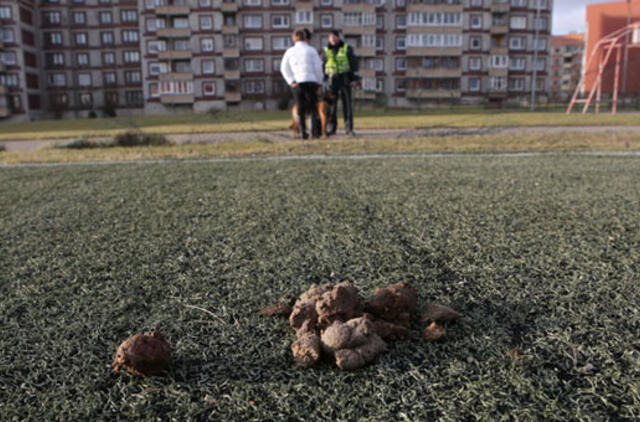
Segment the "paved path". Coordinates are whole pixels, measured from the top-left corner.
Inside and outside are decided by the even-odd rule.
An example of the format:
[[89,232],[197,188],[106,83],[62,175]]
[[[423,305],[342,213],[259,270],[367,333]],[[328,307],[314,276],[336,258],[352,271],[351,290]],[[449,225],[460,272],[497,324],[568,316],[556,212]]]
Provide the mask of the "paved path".
[[[358,131],[358,137],[365,138],[404,138],[427,137],[460,136],[487,135],[513,135],[537,133],[561,133],[565,132],[580,133],[598,133],[640,131],[640,125],[636,126],[571,126],[497,127],[481,128],[477,127],[465,128],[434,128],[412,129],[371,129]],[[284,142],[292,139],[289,131],[266,131],[264,132],[219,132],[195,134],[180,134],[166,135],[169,139],[177,144],[189,144],[216,143],[232,141],[239,141],[260,140],[268,142]],[[0,145],[4,145],[8,151],[17,150],[25,151],[66,144],[76,139],[44,139],[38,140],[0,141]],[[99,142],[109,141],[111,138],[91,138],[92,141]]]

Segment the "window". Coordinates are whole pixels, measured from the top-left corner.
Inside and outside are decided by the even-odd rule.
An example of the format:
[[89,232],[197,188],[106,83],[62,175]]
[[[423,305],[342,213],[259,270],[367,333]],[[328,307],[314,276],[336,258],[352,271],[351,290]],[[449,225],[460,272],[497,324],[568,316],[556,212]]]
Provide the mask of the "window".
[[82,87],[86,87],[91,86],[91,74],[89,73],[80,73],[77,78],[78,84],[78,85]]
[[331,6],[333,4],[333,0],[320,0],[321,5],[324,6]]
[[172,22],[172,28],[177,29],[186,29],[190,28],[189,19],[187,18],[174,18]]
[[78,45],[87,45],[87,42],[88,38],[86,33],[76,33],[75,35],[74,33],[75,44]]
[[396,49],[399,50],[406,50],[406,38],[404,37],[397,37],[396,40]]
[[1,7],[0,8],[0,20],[8,20],[12,19],[12,10],[10,6],[3,6]]
[[91,93],[82,93],[78,94],[78,101],[81,107],[82,107],[86,108],[91,106],[92,104],[92,97]]
[[140,61],[140,55],[139,51],[125,51],[123,54],[123,59],[124,63],[130,64],[133,63],[139,63]]
[[76,56],[76,61],[79,67],[80,66],[87,66],[90,64],[89,61],[89,54],[87,53],[78,53]]
[[60,24],[61,20],[61,17],[60,12],[54,11],[56,12],[44,12],[44,19],[45,23],[51,25],[55,25]]
[[199,0],[199,6],[202,8],[210,7],[212,3],[211,4],[211,0]]
[[244,5],[247,6],[261,6],[262,4],[262,0],[244,0]]
[[512,70],[525,70],[526,63],[526,59],[522,57],[512,57],[510,58],[509,69]]
[[469,58],[469,69],[472,70],[481,70],[482,64],[482,58],[480,57],[475,56]]
[[141,73],[138,71],[128,71],[124,73],[125,79],[125,83],[130,84],[136,84],[141,82]]
[[159,97],[160,95],[159,84],[157,83],[150,83],[148,86],[149,93],[150,97],[155,98]]
[[253,37],[251,38],[245,38],[244,41],[244,50],[253,51],[259,51],[263,50],[263,39],[258,37]]
[[494,68],[506,68],[508,67],[509,57],[505,55],[495,55],[491,56],[491,67]]
[[538,18],[534,18],[534,29],[542,30],[546,30],[548,26],[548,21],[547,17],[542,17]]
[[406,90],[407,84],[407,80],[403,78],[398,78],[400,79],[396,79],[396,92],[405,92]]
[[2,52],[4,53],[0,53],[0,63],[7,65],[15,65],[17,62],[17,57],[15,52]]
[[142,91],[127,91],[125,94],[125,98],[127,105],[137,106],[138,105],[142,105],[144,100],[143,93]]
[[105,95],[105,103],[109,105],[116,106],[118,105],[118,93],[116,92],[106,92]]
[[273,15],[272,18],[272,28],[276,29],[277,28],[288,28],[290,27],[290,23],[289,16],[287,15]]
[[156,75],[167,73],[168,68],[166,63],[150,62],[149,62],[148,66],[149,70],[149,74],[153,76],[158,76]]
[[397,58],[396,61],[396,71],[402,71],[406,70],[407,66],[407,63],[406,58]]
[[101,40],[102,45],[112,45],[114,44],[114,40],[113,33],[111,32],[100,32]]
[[244,64],[244,71],[249,73],[264,72],[264,60],[262,59],[245,59]]
[[15,39],[13,30],[9,28],[0,28],[0,40],[4,42],[6,44],[15,42]]
[[384,50],[384,39],[381,37],[376,37],[375,40],[375,45],[376,51],[380,51]]
[[384,71],[384,59],[380,58],[376,58],[374,59],[367,59],[365,62],[365,68],[368,69],[378,72]]
[[132,23],[137,22],[138,22],[138,15],[136,10],[122,10],[121,13],[121,20],[123,23],[128,22]]
[[469,91],[475,92],[480,91],[481,86],[480,79],[478,78],[470,78],[469,81]]
[[376,15],[376,28],[379,29],[384,29],[384,15]]
[[320,15],[320,19],[321,27],[324,28],[332,28],[333,26],[333,15],[329,14],[322,14]]
[[161,51],[165,51],[166,49],[166,43],[163,41],[149,41],[147,47],[147,52],[150,54],[157,54]]
[[147,31],[151,32],[155,32],[158,29],[162,29],[166,27],[166,21],[162,19],[151,18],[146,20],[146,27]]
[[264,81],[262,80],[248,80],[250,81],[245,81],[244,88],[244,92],[247,94],[263,94],[265,86],[264,85]]
[[250,29],[254,28],[262,28],[262,15],[245,15],[243,18],[244,28]]
[[491,89],[496,90],[506,90],[507,86],[507,78],[503,76],[492,76],[490,79],[490,83]]
[[538,38],[537,40],[535,39],[532,40],[532,49],[536,49],[539,51],[543,51],[547,49],[547,40],[544,38]]
[[458,12],[410,12],[408,19],[408,24],[411,26],[462,26],[462,13]]
[[45,57],[46,57],[46,62],[48,66],[52,67],[59,66],[63,66],[65,62],[65,57],[63,53],[47,53]]
[[273,37],[272,40],[272,49],[278,51],[286,50],[288,48],[292,45],[292,41],[290,37]]
[[546,68],[546,60],[543,58],[538,58],[536,62],[535,63],[535,69],[538,71],[544,71]]
[[533,8],[536,8],[541,7],[539,8],[544,9],[548,8],[548,1],[546,0],[535,0],[534,3]]
[[313,12],[310,10],[298,10],[296,13],[296,23],[299,24],[312,24],[313,22]]
[[86,16],[85,12],[74,12],[73,15],[73,23],[77,25],[85,25],[86,23]]
[[396,8],[402,8],[406,7],[406,0],[395,0],[395,4]]
[[510,78],[509,81],[509,89],[513,91],[524,91],[525,83],[525,82],[524,78]]
[[406,20],[406,15],[402,14],[403,15],[396,15],[396,29],[402,29],[406,28],[407,25]]
[[470,37],[470,49],[474,50],[478,50],[482,48],[482,41],[481,37],[473,36],[475,37]]
[[510,28],[513,29],[526,29],[527,24],[527,20],[526,16],[511,16],[510,19]]
[[407,45],[410,47],[460,47],[462,44],[462,34],[456,33],[413,33],[408,35],[407,40]]
[[116,85],[117,83],[117,76],[116,72],[107,72],[103,73],[103,84],[106,85]]
[[274,73],[280,73],[281,59],[273,59],[272,64],[272,69]]
[[482,7],[483,5],[483,0],[471,0],[471,7]]
[[139,36],[138,31],[134,30],[123,30],[122,33],[122,42],[125,43],[138,43],[139,41]]
[[200,41],[201,52],[214,52],[214,42],[213,38],[202,38]]
[[199,17],[200,29],[201,30],[209,30],[213,29],[213,17],[210,15],[204,15]]
[[376,15],[371,13],[355,12],[344,12],[344,25],[348,26],[376,25]]
[[234,48],[238,47],[238,37],[235,35],[229,34],[225,34],[223,38],[224,46],[226,48]]
[[[9,87],[14,87],[18,86],[18,75],[16,74],[3,74],[1,75],[0,76],[0,85],[11,86]],[[51,74],[50,76],[49,74],[50,78],[51,80]],[[64,74],[60,74],[63,75],[64,77]]]
[[214,74],[215,72],[215,64],[214,60],[202,60],[201,64],[202,74]]
[[481,29],[482,27],[482,15],[477,15],[473,14],[475,15],[471,15],[470,20],[470,24],[471,28],[476,29]]
[[272,6],[286,6],[290,4],[290,1],[288,0],[272,0],[271,2]]
[[511,6],[514,7],[526,7],[527,5],[528,0],[511,0]]
[[525,45],[525,41],[524,37],[518,36],[513,36],[509,38],[509,48],[515,50],[520,50],[524,49]]
[[115,53],[113,52],[104,52],[102,56],[104,65],[109,66],[115,65]]
[[216,92],[216,86],[215,81],[206,81],[202,83],[202,91],[204,96],[215,96]]
[[103,11],[99,13],[99,19],[101,24],[112,24],[113,22],[113,17],[111,12],[109,11]]

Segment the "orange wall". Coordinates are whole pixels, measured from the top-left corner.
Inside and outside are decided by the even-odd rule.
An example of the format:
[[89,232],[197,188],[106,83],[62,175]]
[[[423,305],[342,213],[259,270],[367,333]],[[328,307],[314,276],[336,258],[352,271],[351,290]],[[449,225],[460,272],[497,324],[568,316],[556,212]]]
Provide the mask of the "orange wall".
[[[601,38],[627,25],[628,6],[626,1],[619,1],[587,5],[587,13],[586,60],[590,58],[595,45]],[[629,64],[627,76],[627,92],[640,94],[640,71],[640,48],[629,48]],[[616,52],[614,51],[609,62],[603,74],[603,82],[602,89],[603,93],[612,93],[615,70],[615,58]],[[595,81],[598,71],[598,67],[602,53],[598,52],[586,71],[586,93],[590,90]],[[632,22],[640,21],[640,0],[631,0]],[[621,66],[620,77],[620,89],[622,89],[622,76],[623,72]]]

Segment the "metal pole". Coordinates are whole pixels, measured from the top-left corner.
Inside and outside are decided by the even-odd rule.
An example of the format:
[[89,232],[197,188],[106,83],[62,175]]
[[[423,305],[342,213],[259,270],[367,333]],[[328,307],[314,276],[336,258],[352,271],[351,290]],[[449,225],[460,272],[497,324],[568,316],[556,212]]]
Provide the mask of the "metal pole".
[[[623,97],[625,97],[627,89],[628,53],[629,38],[630,34],[628,32],[625,37],[625,42],[623,64],[622,89]],[[627,28],[631,23],[631,0],[627,0],[627,7],[628,11],[627,18]]]
[[536,88],[537,72],[538,48],[539,31],[539,27],[541,8],[541,0],[536,0],[537,8],[536,17],[534,21],[535,30],[534,45],[534,49],[533,68],[531,86],[531,112],[535,111]]
[[613,93],[612,113],[614,116],[617,112],[618,96],[619,86],[620,72],[621,50],[620,46],[617,46],[615,74]]

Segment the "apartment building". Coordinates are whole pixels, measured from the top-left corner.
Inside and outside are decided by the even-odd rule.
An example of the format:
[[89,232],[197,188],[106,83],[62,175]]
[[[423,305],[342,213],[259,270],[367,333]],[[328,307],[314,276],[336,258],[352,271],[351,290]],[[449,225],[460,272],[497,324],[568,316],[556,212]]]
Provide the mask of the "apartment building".
[[[312,44],[319,49],[326,44],[330,30],[339,29],[359,58],[362,83],[355,96],[358,102],[406,108],[425,103],[527,102],[534,73],[537,92],[543,101],[549,91],[551,0],[68,0],[14,1],[0,0],[0,19],[11,35],[2,30],[4,71],[0,81],[8,95],[5,108],[10,118],[37,118],[47,116],[85,116],[91,111],[122,114],[145,113],[203,112],[212,109],[271,109],[287,103],[290,93],[279,73],[280,58],[291,44],[290,33],[297,28],[309,28],[313,33]],[[31,33],[31,45],[20,42],[23,32]],[[23,10],[29,11],[32,19],[22,19]],[[28,55],[33,71],[24,62]]]
[[582,72],[585,38],[584,34],[570,34],[568,35],[556,36],[552,37],[552,47],[551,58],[552,62],[551,77],[551,97],[553,101],[568,101],[573,94],[579,82]]

